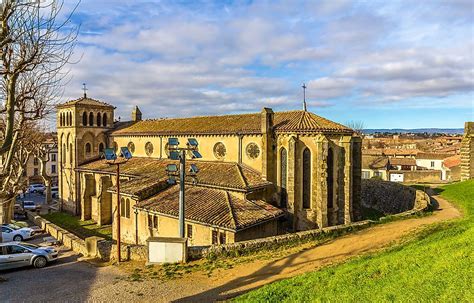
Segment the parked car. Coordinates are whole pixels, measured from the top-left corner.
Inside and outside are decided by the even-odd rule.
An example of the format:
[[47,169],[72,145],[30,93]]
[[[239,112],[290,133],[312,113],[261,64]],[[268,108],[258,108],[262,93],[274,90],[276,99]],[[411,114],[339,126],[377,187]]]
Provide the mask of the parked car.
[[58,196],[58,188],[57,186],[53,186],[52,188],[51,186],[51,192],[52,198],[57,198]]
[[48,263],[57,259],[59,253],[52,247],[40,247],[40,246],[28,243],[15,242],[6,243],[0,244],[0,270],[29,266],[33,266],[37,268],[45,267]]
[[23,209],[26,210],[32,211],[36,211],[36,210],[41,208],[41,205],[34,203],[36,202],[30,201],[24,201],[23,204]]
[[43,194],[46,189],[46,187],[42,184],[31,184],[28,188],[28,193],[39,193]]
[[11,224],[2,224],[1,229],[2,227],[2,236],[3,242],[20,241],[26,240],[32,238],[35,232],[34,230],[28,227],[21,227]]

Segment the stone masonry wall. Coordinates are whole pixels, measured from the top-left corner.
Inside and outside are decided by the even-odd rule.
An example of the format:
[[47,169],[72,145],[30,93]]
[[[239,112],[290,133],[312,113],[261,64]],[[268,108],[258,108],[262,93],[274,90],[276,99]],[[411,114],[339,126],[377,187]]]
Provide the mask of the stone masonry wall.
[[390,215],[412,210],[423,210],[427,208],[430,203],[430,197],[422,191],[397,183],[386,181],[370,179],[362,179],[362,207],[374,209],[386,215]]
[[465,128],[463,138],[461,144],[460,154],[461,156],[461,181],[468,180],[474,178],[474,122],[465,122]]

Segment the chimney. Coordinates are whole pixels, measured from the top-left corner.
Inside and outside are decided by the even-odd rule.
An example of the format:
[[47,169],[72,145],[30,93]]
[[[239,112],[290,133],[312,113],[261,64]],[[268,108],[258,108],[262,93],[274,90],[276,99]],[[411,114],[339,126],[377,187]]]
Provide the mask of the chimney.
[[273,129],[274,113],[271,108],[264,108],[261,112],[261,121],[262,143],[262,177],[266,180],[271,182],[275,182],[274,178],[275,174],[274,170],[275,166],[274,155],[275,155],[273,138]]
[[141,121],[142,119],[142,113],[138,107],[139,106],[135,106],[134,110],[132,112],[132,121]]

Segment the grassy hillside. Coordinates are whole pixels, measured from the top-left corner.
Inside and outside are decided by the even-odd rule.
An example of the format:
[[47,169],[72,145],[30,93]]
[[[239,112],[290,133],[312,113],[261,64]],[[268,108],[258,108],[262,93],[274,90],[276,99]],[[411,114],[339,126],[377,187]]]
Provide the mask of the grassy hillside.
[[465,213],[462,219],[433,225],[419,235],[415,240],[380,253],[355,259],[346,263],[271,284],[236,299],[243,302],[302,302],[306,301],[357,302],[420,302],[474,302],[474,180],[443,186],[441,195],[458,206]]

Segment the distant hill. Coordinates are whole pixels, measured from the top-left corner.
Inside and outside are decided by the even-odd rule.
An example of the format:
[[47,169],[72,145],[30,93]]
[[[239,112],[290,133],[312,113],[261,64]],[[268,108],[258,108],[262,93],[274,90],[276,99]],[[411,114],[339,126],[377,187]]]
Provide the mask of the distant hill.
[[427,133],[431,134],[434,133],[455,134],[463,134],[464,130],[463,128],[422,128],[418,129],[365,129],[362,131],[366,134],[383,133],[387,132],[390,133]]

